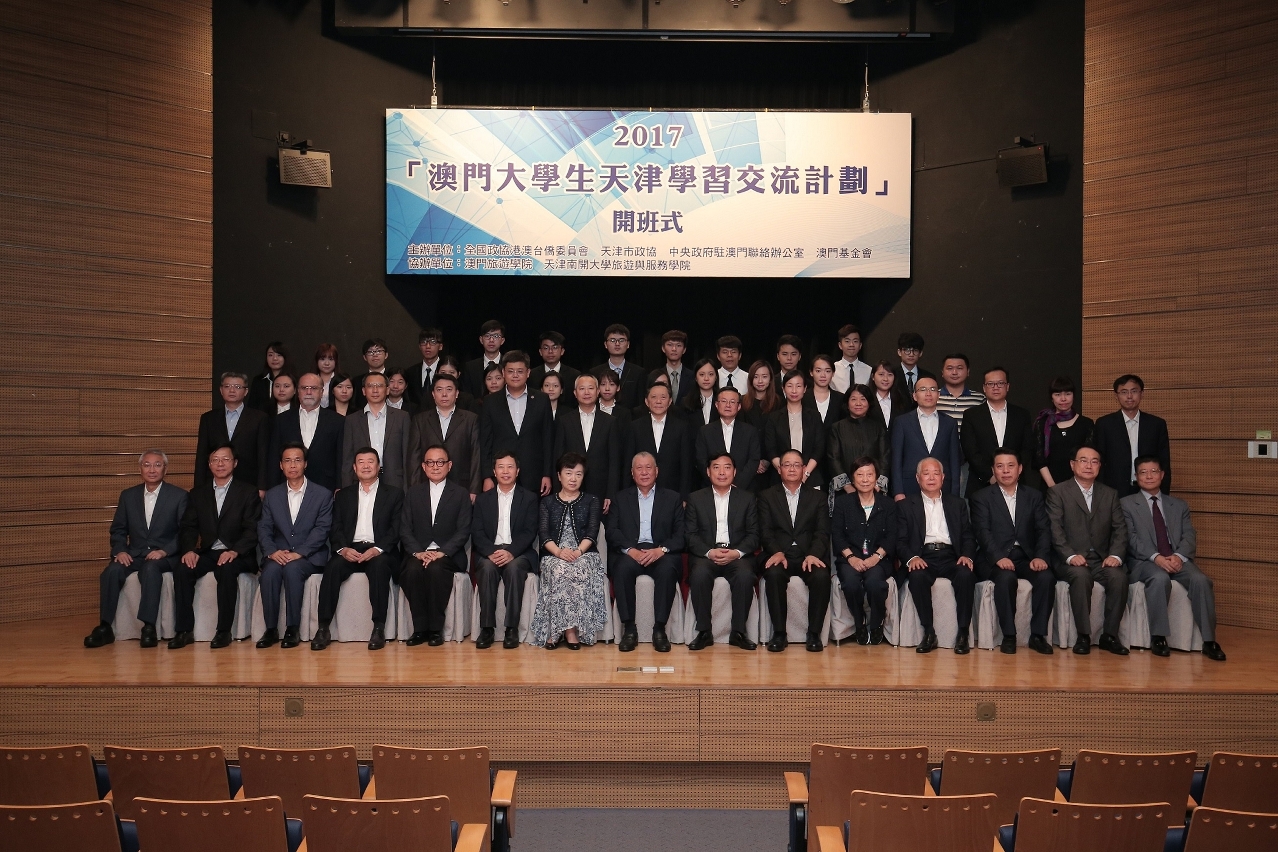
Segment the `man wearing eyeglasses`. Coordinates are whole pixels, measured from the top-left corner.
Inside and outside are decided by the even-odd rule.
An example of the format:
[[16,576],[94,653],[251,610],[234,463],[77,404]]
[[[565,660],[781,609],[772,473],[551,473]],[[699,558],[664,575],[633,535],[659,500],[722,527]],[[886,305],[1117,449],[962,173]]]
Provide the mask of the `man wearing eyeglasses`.
[[[340,484],[340,472],[344,421],[343,417],[330,409],[319,407],[324,384],[318,374],[308,373],[298,377],[298,406],[273,417],[272,435],[267,457],[278,459],[284,446],[289,443],[301,443],[307,450],[306,478],[330,491],[336,491]],[[285,480],[279,466],[270,468],[267,485],[274,488]]]
[[612,324],[605,329],[605,347],[608,353],[608,359],[591,371],[597,378],[610,369],[617,378],[619,388],[615,401],[617,406],[629,411],[641,403],[645,372],[637,363],[627,361],[626,357],[630,344],[630,332],[626,326],[619,324]]
[[501,349],[505,342],[505,325],[497,320],[489,320],[481,325],[479,339],[483,352],[479,358],[466,362],[462,372],[462,390],[477,400],[485,397],[484,375],[490,364],[500,363],[502,358]]
[[237,461],[236,480],[254,485],[260,500],[268,486],[265,461],[270,440],[269,420],[265,414],[244,404],[248,386],[247,375],[236,372],[224,372],[221,377],[220,388],[223,405],[201,415],[198,429],[194,476],[194,486],[199,487],[210,481],[209,456],[216,448],[228,443],[234,447]]
[[823,650],[822,632],[831,594],[831,571],[828,559],[830,539],[827,499],[823,491],[803,485],[806,460],[798,450],[788,450],[780,456],[780,483],[764,490],[759,496],[758,507],[764,562],[765,592],[774,634],[766,645],[768,651],[779,652],[787,648],[787,598],[790,578],[799,576],[808,587],[809,597],[806,649],[814,653]]
[[1139,456],[1152,456],[1158,459],[1163,476],[1160,488],[1163,494],[1169,494],[1172,470],[1167,422],[1162,418],[1141,410],[1144,387],[1143,381],[1139,376],[1129,374],[1118,377],[1112,385],[1119,406],[1119,410],[1098,418],[1095,425],[1094,442],[1102,461],[1101,481],[1115,489],[1120,498],[1140,492],[1135,461]]
[[531,371],[529,385],[535,389],[539,389],[545,376],[552,373],[559,375],[566,395],[570,392],[581,372],[561,362],[565,352],[565,337],[557,331],[545,331],[539,337],[538,353],[543,363]]
[[371,374],[381,374],[386,376],[388,383],[390,377],[387,371],[387,363],[389,355],[389,350],[384,340],[380,338],[373,338],[364,341],[362,348],[363,358],[368,368],[367,372],[353,378],[354,393],[350,405],[350,410],[354,411],[363,408],[367,401],[363,393],[364,379]]
[[896,501],[904,500],[907,495],[921,493],[914,474],[920,461],[925,458],[935,458],[942,463],[946,491],[957,496],[961,461],[960,438],[954,420],[938,411],[939,383],[934,377],[927,376],[917,379],[914,394],[915,410],[898,415],[892,422],[892,468],[891,483]]
[[[917,381],[921,378],[938,378],[931,372],[922,368],[919,364],[925,343],[923,337],[916,332],[903,332],[898,336],[897,353],[900,363],[894,370],[896,378],[894,387],[899,388],[907,402],[912,399]],[[957,475],[952,478],[957,482]]]
[[440,445],[432,445],[425,450],[422,466],[426,481],[409,489],[405,497],[403,522],[400,529],[403,560],[399,581],[409,602],[413,623],[413,630],[407,641],[408,645],[428,644],[434,646],[442,645],[446,610],[451,597],[454,577],[468,566],[465,549],[471,530],[472,504],[468,490],[448,479],[452,464],[447,449]]
[[961,436],[961,445],[964,457],[970,466],[970,474],[966,492],[969,497],[995,483],[994,468],[994,457],[1000,453],[1012,453],[1023,467],[1022,483],[1036,488],[1037,474],[1032,463],[1035,444],[1032,433],[1032,418],[1028,410],[1009,403],[1007,397],[1010,388],[1009,373],[1005,368],[996,366],[984,372],[983,390],[986,402],[968,410],[964,415]]

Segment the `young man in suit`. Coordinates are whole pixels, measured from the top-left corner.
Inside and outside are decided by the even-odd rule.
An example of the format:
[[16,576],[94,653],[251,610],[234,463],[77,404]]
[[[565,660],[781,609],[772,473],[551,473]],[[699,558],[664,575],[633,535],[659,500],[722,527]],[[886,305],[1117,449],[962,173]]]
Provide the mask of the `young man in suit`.
[[681,500],[685,503],[691,490],[692,472],[692,448],[691,431],[686,421],[671,414],[672,401],[670,387],[655,381],[647,390],[645,402],[648,413],[632,420],[629,447],[633,454],[646,453],[653,455],[658,472],[656,483],[658,488],[674,490],[681,495]]
[[913,399],[916,382],[921,378],[937,378],[934,374],[918,365],[925,346],[923,337],[916,332],[903,332],[898,336],[897,351],[899,362],[894,368],[896,379],[895,386],[900,388],[905,399]]
[[576,379],[581,372],[563,363],[562,359],[565,352],[565,336],[556,331],[545,331],[538,337],[538,353],[543,363],[531,372],[529,382],[531,387],[540,388],[543,380],[548,373],[558,374],[566,394],[570,392]]
[[629,361],[625,357],[630,345],[630,333],[628,328],[621,324],[612,324],[605,329],[605,347],[608,353],[608,359],[602,364],[594,368],[591,373],[597,377],[602,375],[605,370],[611,370],[618,379],[619,389],[616,398],[616,405],[629,410],[639,404],[643,388],[647,385],[644,380],[645,372],[637,363]]
[[934,628],[931,592],[936,578],[943,577],[951,580],[956,601],[957,633],[953,651],[960,655],[970,653],[969,631],[972,616],[975,581],[973,574],[976,547],[966,503],[954,493],[941,493],[946,475],[940,460],[928,457],[920,460],[915,467],[919,492],[909,495],[898,508],[898,555],[908,574],[909,590],[924,630],[924,638],[915,651],[926,654],[939,646]]
[[[478,415],[458,407],[458,380],[446,372],[436,377],[428,398],[430,402],[412,417],[409,435],[409,460],[424,457],[426,447],[436,444],[446,446],[452,463],[449,478],[467,489],[473,502],[482,489],[481,452],[479,438]],[[411,485],[418,485],[425,479],[420,465],[411,465],[409,480]]]
[[971,408],[964,413],[962,421],[961,444],[963,455],[970,468],[967,494],[969,498],[995,482],[994,456],[1004,451],[1013,453],[1023,467],[1028,484],[1032,486],[1037,480],[1033,462],[1035,444],[1032,429],[1033,418],[1028,410],[1006,401],[1010,385],[1007,369],[995,367],[985,372],[983,384],[985,403]]
[[1068,582],[1072,609],[1078,636],[1072,652],[1082,655],[1090,654],[1090,599],[1094,582],[1103,583],[1106,595],[1103,631],[1098,644],[1102,649],[1121,656],[1130,653],[1117,637],[1126,605],[1129,581],[1124,565],[1128,541],[1128,532],[1116,490],[1098,481],[1101,465],[1100,453],[1091,447],[1080,446],[1071,461],[1072,478],[1053,487],[1048,492],[1046,506],[1051,526],[1056,578]]
[[553,457],[557,459],[566,452],[575,452],[586,456],[586,471],[581,490],[598,498],[604,514],[608,513],[612,496],[619,487],[620,456],[624,438],[615,419],[597,408],[598,379],[591,375],[577,376],[574,388],[575,405],[571,410],[564,406],[556,420],[556,438]]
[[405,395],[410,412],[414,414],[423,410],[432,403],[431,395],[434,380],[439,374],[440,358],[444,345],[444,336],[440,328],[423,328],[419,333],[418,345],[421,356],[421,362],[404,368],[403,373],[407,385]]
[[[267,490],[258,527],[258,538],[265,558],[260,579],[263,613],[267,628],[255,647],[267,648],[279,641],[282,648],[293,648],[301,644],[299,634],[304,587],[309,576],[323,570],[328,558],[328,538],[332,520],[332,492],[307,478],[307,454],[301,442],[284,445],[278,463],[286,481]],[[277,628],[282,588],[286,607],[286,630],[281,642]]]
[[210,478],[209,458],[214,449],[227,443],[233,444],[238,465],[238,477],[241,482],[252,484],[262,496],[266,487],[265,464],[270,436],[268,417],[262,411],[247,407],[244,402],[248,386],[247,375],[236,372],[223,372],[219,388],[224,405],[202,414],[199,424],[195,457],[194,486],[206,485]]
[[1140,456],[1152,456],[1158,459],[1163,473],[1161,488],[1163,494],[1170,494],[1171,472],[1170,447],[1166,420],[1140,409],[1145,384],[1139,376],[1128,374],[1114,380],[1113,387],[1120,409],[1096,419],[1094,435],[1095,445],[1101,456],[1103,482],[1116,490],[1120,498],[1140,491],[1136,478],[1135,459]]
[[996,486],[978,491],[970,500],[971,519],[979,549],[976,565],[977,580],[994,582],[994,599],[1003,639],[999,650],[1006,654],[1015,654],[1017,646],[1015,612],[1018,581],[1024,579],[1032,584],[1029,648],[1037,653],[1051,655],[1053,650],[1047,638],[1054,601],[1055,575],[1048,569],[1051,550],[1051,529],[1043,496],[1033,487],[1020,488],[1020,478],[1024,468],[1017,454],[1009,450],[999,450],[993,457]]
[[380,338],[372,338],[364,341],[361,350],[363,359],[367,367],[367,371],[352,378],[354,393],[350,403],[350,411],[357,411],[363,408],[367,401],[363,388],[365,378],[369,375],[383,375],[386,379],[389,388],[390,373],[387,367],[389,355],[389,350],[384,340]]
[[778,339],[776,350],[776,364],[773,383],[776,392],[779,397],[784,397],[783,380],[786,375],[799,370],[802,359],[803,341],[797,335],[785,334]]
[[800,577],[808,587],[809,597],[806,649],[814,653],[823,650],[822,634],[831,594],[831,570],[827,561],[830,542],[828,503],[825,493],[804,485],[805,458],[799,451],[791,449],[780,454],[780,483],[766,489],[759,495],[758,510],[763,552],[767,557],[764,567],[765,590],[774,633],[766,647],[771,652],[784,651],[787,646],[787,589],[791,577]]
[[846,395],[850,387],[856,384],[870,385],[873,369],[871,365],[859,359],[863,344],[861,332],[856,325],[846,324],[837,331],[838,345],[843,357],[835,364],[834,374],[831,381],[831,387]]
[[464,364],[462,372],[462,390],[468,393],[475,399],[481,399],[485,393],[484,378],[485,372],[490,364],[502,362],[501,349],[505,342],[504,334],[505,330],[504,324],[497,320],[488,320],[481,326],[478,340],[482,348],[482,355]]
[[139,456],[140,483],[121,491],[110,528],[111,560],[100,576],[100,622],[83,641],[86,648],[97,648],[115,641],[112,625],[117,608],[120,592],[129,574],[138,571],[141,588],[141,596],[137,617],[142,622],[141,647],[155,647],[158,642],[156,626],[164,572],[172,572],[177,561],[179,528],[188,502],[187,491],[164,481],[168,462],[166,454],[160,449],[148,449]]
[[382,466],[380,478],[390,485],[402,491],[407,483],[408,447],[411,418],[407,412],[390,407],[385,401],[389,385],[386,375],[371,373],[364,377],[364,390],[367,401],[360,410],[352,409],[344,421],[342,488],[355,483],[354,456],[358,448],[370,446],[377,450]]
[[369,642],[369,650],[380,650],[385,644],[385,623],[389,607],[390,582],[399,576],[400,527],[403,513],[403,491],[380,480],[381,464],[376,449],[365,445],[353,453],[354,484],[341,489],[334,499],[329,543],[333,554],[326,564],[319,594],[318,627],[311,643],[311,651],[325,650],[331,642],[330,624],[336,612],[341,584],[354,573],[367,574],[373,627]]
[[475,577],[480,599],[480,629],[476,645],[483,650],[493,645],[496,623],[496,600],[499,584],[504,583],[505,616],[503,648],[509,650],[519,647],[518,630],[525,584],[529,573],[539,573],[539,563],[536,551],[539,517],[539,499],[536,493],[519,486],[519,462],[512,451],[498,453],[491,472],[495,487],[482,492],[475,500],[471,529],[472,546],[475,556]]
[[749,392],[748,381],[748,373],[740,367],[743,348],[741,340],[735,336],[728,335],[719,338],[716,342],[716,358],[719,362],[718,375],[720,387],[732,387],[742,395]]
[[917,477],[912,475],[923,458],[933,458],[941,463],[947,490],[952,495],[958,496],[959,474],[962,460],[958,430],[952,418],[941,414],[937,409],[939,386],[936,378],[922,377],[917,382],[914,393],[915,409],[896,416],[890,430],[892,454],[891,486],[896,500],[904,500],[907,495],[920,493]]
[[1135,463],[1139,492],[1122,498],[1120,502],[1128,532],[1128,569],[1131,580],[1144,583],[1151,636],[1151,650],[1155,656],[1171,656],[1166,637],[1170,629],[1167,611],[1173,581],[1181,583],[1187,590],[1195,622],[1203,637],[1203,655],[1212,660],[1225,661],[1225,654],[1215,639],[1216,616],[1213,583],[1195,564],[1196,536],[1188,505],[1182,500],[1162,492],[1163,474],[1160,460],[1153,456],[1139,456]]
[[[331,492],[339,488],[344,434],[344,419],[330,409],[319,407],[323,389],[321,377],[314,373],[306,373],[298,378],[298,407],[286,411],[273,418],[272,435],[268,457],[278,460],[283,447],[290,443],[301,443],[306,449],[306,478]],[[281,470],[277,465],[266,478],[271,488],[278,485],[285,479]]]
[[648,377],[649,384],[655,381],[658,375],[664,373],[668,378],[674,405],[680,404],[688,394],[696,390],[695,378],[692,371],[682,362],[687,350],[687,334],[678,330],[671,330],[664,333],[661,339],[661,346],[665,361],[663,366],[651,372]]
[[[520,485],[542,497],[550,493],[553,462],[554,423],[549,400],[545,395],[531,390],[528,385],[530,359],[523,351],[513,350],[502,358],[504,390],[490,394],[484,401],[479,420],[479,432],[482,451],[481,466],[490,472],[498,455],[514,452],[520,460]],[[483,488],[487,491],[493,487],[492,479],[484,479]]]
[[704,471],[715,457],[725,453],[732,456],[734,462],[735,486],[748,490],[757,474],[762,456],[761,437],[755,427],[736,418],[740,408],[741,393],[732,388],[722,387],[715,392],[715,406],[719,419],[703,426],[697,434],[695,453],[698,467]]
[[755,554],[760,542],[756,500],[750,492],[733,484],[737,472],[733,458],[728,452],[721,452],[709,459],[707,474],[711,485],[690,495],[685,511],[685,526],[689,558],[689,586],[696,619],[696,634],[688,646],[690,651],[701,650],[713,644],[712,621],[712,600],[714,580],[725,576],[731,588],[732,620],[729,644],[747,650],[755,650],[758,645],[746,636],[746,622],[753,599],[756,579]]
[[422,465],[426,481],[409,489],[404,500],[404,514],[401,526],[402,566],[399,581],[409,602],[415,628],[405,644],[416,645],[425,642],[431,646],[442,645],[446,610],[451,598],[454,576],[467,570],[465,546],[470,537],[472,504],[468,490],[448,478],[451,463],[446,447],[434,444],[425,450]]
[[616,494],[606,521],[609,550],[608,571],[613,583],[618,613],[623,625],[619,648],[623,653],[636,650],[638,638],[635,616],[635,583],[640,574],[651,576],[655,581],[653,642],[654,650],[665,653],[671,649],[666,627],[678,589],[682,566],[679,554],[685,547],[684,512],[680,492],[658,486],[659,472],[655,457],[647,451],[634,455],[630,473],[634,486],[626,488]]
[[180,528],[178,548],[182,554],[180,564],[174,566],[175,635],[167,647],[176,650],[194,642],[194,594],[196,582],[208,573],[214,572],[217,584],[217,621],[211,649],[229,646],[238,595],[238,574],[257,572],[256,555],[261,504],[256,485],[233,477],[238,465],[234,445],[227,443],[213,450],[207,459],[212,481],[191,490]]

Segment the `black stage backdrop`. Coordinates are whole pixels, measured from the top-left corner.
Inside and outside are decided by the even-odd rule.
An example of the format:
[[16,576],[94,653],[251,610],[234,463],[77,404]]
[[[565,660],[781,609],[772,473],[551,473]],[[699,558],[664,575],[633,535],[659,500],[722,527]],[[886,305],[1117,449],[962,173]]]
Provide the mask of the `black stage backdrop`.
[[[937,370],[945,352],[968,353],[975,372],[996,362],[1012,369],[1015,400],[1037,409],[1047,402],[1045,384],[1058,373],[1081,376],[1083,0],[959,0],[958,31],[950,41],[927,44],[725,44],[345,37],[332,31],[331,7],[317,0],[228,0],[214,4],[214,369],[260,370],[264,343],[281,338],[307,366],[318,342],[336,343],[346,372],[360,372],[359,343],[372,335],[388,339],[394,364],[415,363],[418,325],[441,325],[454,355],[475,357],[478,324],[495,316],[507,324],[509,346],[535,349],[538,332],[554,328],[568,336],[567,362],[580,367],[603,360],[603,327],[615,321],[630,326],[633,356],[650,367],[660,363],[659,336],[670,327],[688,331],[693,356],[710,354],[714,337],[732,332],[746,341],[745,363],[771,355],[778,335],[794,332],[810,342],[808,352],[834,352],[835,330],[846,321],[861,325],[870,357],[892,357],[898,332],[917,329],[928,340],[923,365]],[[384,108],[430,104],[432,50],[436,51],[442,105],[596,108],[859,109],[864,62],[869,60],[872,108],[915,115],[912,279],[658,279],[430,278],[384,274]],[[279,186],[273,138],[282,129],[333,153],[333,189],[316,190]],[[1015,190],[999,187],[992,157],[1020,134],[1050,143],[1050,184]]]

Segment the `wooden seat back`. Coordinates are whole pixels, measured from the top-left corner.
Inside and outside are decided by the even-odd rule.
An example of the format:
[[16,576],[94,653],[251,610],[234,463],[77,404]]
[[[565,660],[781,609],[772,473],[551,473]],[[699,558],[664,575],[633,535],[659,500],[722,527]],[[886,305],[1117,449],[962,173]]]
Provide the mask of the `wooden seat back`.
[[1267,756],[1217,752],[1210,759],[1201,805],[1212,808],[1259,813],[1278,813],[1278,756]]
[[1125,852],[1162,852],[1167,834],[1167,827],[1179,811],[1165,803],[1110,805],[1067,803],[1027,798],[1021,802],[1018,814],[1015,844],[1016,852],[1059,852],[1063,850],[1121,850]]
[[928,751],[926,747],[895,748],[858,748],[817,743],[812,746],[809,779],[807,822],[809,826],[842,826],[848,816],[849,796],[855,789],[882,793],[908,795],[921,795],[927,783],[927,765]]
[[38,748],[0,748],[0,805],[49,805],[93,802],[99,799],[92,756],[88,746],[83,744]]
[[471,823],[491,825],[491,807],[490,754],[487,746],[457,749],[425,749],[376,745],[373,749],[374,779],[377,799],[409,799],[444,796],[449,799],[452,819],[462,824]]
[[999,797],[993,811],[998,826],[1012,823],[1022,799],[1028,797],[1050,800],[1054,798],[1061,757],[1061,749],[1046,749],[1034,751],[1014,752],[973,752],[949,749],[944,753],[940,793],[945,796],[993,793]]
[[220,746],[176,749],[147,749],[127,748],[107,745],[104,752],[112,787],[112,798],[117,813],[125,819],[135,819],[137,814],[132,800],[139,797],[184,801],[214,801],[230,799],[225,757]]
[[1082,804],[1133,804],[1155,802],[1168,802],[1181,807],[1181,813],[1173,815],[1173,825],[1183,825],[1184,809],[1187,804],[1196,763],[1196,752],[1153,754],[1127,754],[1080,750],[1076,759],[1069,801]]
[[358,850],[375,850],[379,852],[452,852],[450,800],[444,796],[374,801],[306,795],[304,799],[304,810],[299,813],[305,824],[308,852],[354,852]]
[[286,814],[299,816],[303,811],[303,797],[309,794],[340,799],[358,799],[360,795],[357,755],[353,746],[310,749],[276,749],[240,746],[239,755],[244,795],[248,797],[279,796],[283,802]]
[[995,794],[952,796],[893,795],[859,790],[850,794],[850,822],[847,852],[987,852],[991,850],[996,841],[997,824],[994,818]]
[[92,801],[78,804],[11,806],[0,806],[0,849],[34,852],[120,852],[121,847],[114,811],[109,801]]
[[1278,848],[1278,815],[1274,814],[1241,812],[1203,806],[1195,809],[1189,828],[1184,852],[1270,852]]
[[180,850],[184,852],[288,852],[288,847],[283,806],[279,797],[218,801],[168,801],[141,797],[136,800],[136,821],[139,846],[142,850]]

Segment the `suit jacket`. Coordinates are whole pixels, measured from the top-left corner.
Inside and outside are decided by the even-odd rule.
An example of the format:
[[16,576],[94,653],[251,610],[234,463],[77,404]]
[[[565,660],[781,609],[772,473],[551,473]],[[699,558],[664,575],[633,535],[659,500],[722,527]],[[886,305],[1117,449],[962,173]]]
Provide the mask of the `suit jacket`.
[[998,441],[988,402],[965,410],[961,433],[961,445],[964,457],[970,466],[968,496],[989,486],[993,471],[994,455],[1001,450],[1015,453],[1023,468],[1021,482],[1036,488],[1039,476],[1034,464],[1034,439],[1032,429],[1033,418],[1027,409],[1008,403],[1003,444]]
[[[583,541],[591,541],[590,546],[581,548],[584,552],[597,551],[600,528],[602,501],[590,494],[582,491],[573,505],[571,518],[574,534],[579,547]],[[553,493],[541,499],[539,510],[539,533],[543,553],[548,554],[545,546],[549,541],[559,543],[564,521],[568,514],[568,508]]]
[[471,529],[473,552],[488,559],[496,549],[508,550],[516,559],[526,555],[535,567],[537,563],[536,542],[538,534],[539,515],[538,494],[515,484],[511,505],[510,526],[511,544],[495,545],[499,519],[498,487],[482,492],[476,498],[473,509]]
[[[898,535],[896,553],[903,567],[915,556],[926,558],[923,551],[926,531],[926,519],[922,493],[913,493],[898,504],[897,529]],[[958,496],[948,493],[942,493],[943,508],[951,543],[957,555],[975,559],[976,553],[976,544],[966,502]]]
[[[694,556],[703,557],[718,545],[716,511],[713,488],[705,488],[692,493],[685,508],[685,526],[688,552]],[[728,522],[729,546],[741,551],[747,558],[760,548],[760,537],[756,497],[752,493],[740,487],[733,487],[729,494]]]
[[[372,371],[368,371],[352,377],[353,395],[349,404],[349,412],[361,411],[368,402],[363,392],[363,384],[364,378]],[[388,364],[380,372],[389,381],[392,370]]]
[[208,459],[213,450],[229,441],[235,449],[237,460],[235,475],[237,479],[253,484],[259,491],[267,488],[266,461],[270,436],[268,418],[264,413],[245,404],[242,408],[233,438],[228,438],[225,419],[225,407],[221,405],[203,414],[199,422],[194,470],[194,486],[201,486],[213,479],[208,467]]
[[[845,395],[831,388],[830,397],[825,416],[821,420],[827,430],[840,420],[849,416]],[[813,392],[810,388],[803,399],[804,406],[810,408],[820,414]]]
[[899,392],[895,384],[889,392],[891,402],[891,416],[885,419],[883,415],[883,409],[879,402],[877,392],[870,400],[871,405],[870,414],[879,417],[888,433],[889,440],[891,440],[891,430],[893,422],[899,416],[915,409],[916,405],[909,399]]
[[446,479],[435,510],[432,515],[429,481],[412,487],[406,493],[403,502],[403,517],[400,528],[401,548],[405,556],[425,551],[431,543],[450,557],[458,571],[465,571],[468,567],[464,546],[471,535],[472,507],[469,490]]
[[449,480],[463,486],[472,494],[478,494],[482,487],[481,451],[479,439],[478,416],[455,405],[446,438],[442,436],[442,425],[433,400],[427,407],[413,416],[410,423],[407,463],[409,483],[414,486],[426,480],[421,465],[426,448],[435,444],[442,444],[448,451],[452,464]]
[[183,554],[193,551],[203,554],[211,552],[213,544],[220,540],[230,550],[250,563],[255,562],[258,542],[258,523],[261,513],[261,502],[255,485],[233,477],[219,515],[212,481],[189,492],[187,505],[180,527],[178,551]]
[[[315,432],[307,452],[306,478],[333,492],[340,486],[343,442],[345,421],[342,416],[329,409],[320,408]],[[285,479],[278,463],[283,445],[290,442],[302,442],[299,410],[294,408],[274,418],[272,425],[272,436],[265,459],[266,480],[271,487],[282,483]]]
[[634,456],[641,452],[652,453],[657,461],[658,469],[657,488],[675,490],[685,502],[690,493],[693,474],[691,430],[688,423],[671,410],[666,414],[660,451],[656,446],[651,413],[632,420],[628,448],[623,457],[622,466],[623,480],[629,480],[631,464]]
[[762,456],[760,437],[757,430],[737,417],[733,426],[732,448],[725,447],[723,430],[721,421],[714,421],[702,427],[698,432],[695,452],[698,469],[703,475],[709,464],[710,459],[726,451],[732,456],[736,469],[734,484],[740,488],[748,489],[757,474],[758,464]]
[[[826,482],[825,469],[826,461],[827,429],[816,409],[804,407],[801,413],[802,433],[801,452],[806,460],[815,459],[818,464],[805,484],[811,487],[819,487]],[[777,459],[792,446],[789,420],[787,408],[783,405],[766,417],[763,442],[764,458],[770,460]]]
[[[1131,481],[1131,453],[1124,413],[1120,410],[1096,419],[1094,436],[1095,446],[1101,456],[1102,465],[1099,480],[1117,491],[1120,497],[1135,493],[1139,489]],[[1150,455],[1158,458],[1165,476],[1160,489],[1165,495],[1170,493],[1172,474],[1168,428],[1165,420],[1142,410],[1139,415],[1138,440],[1138,456]]]
[[[672,555],[682,551],[686,547],[685,526],[685,515],[680,492],[655,485],[651,521],[651,544],[656,547],[665,547]],[[609,513],[605,520],[608,544],[611,551],[621,553],[640,544],[640,517],[638,487],[631,486],[622,489],[613,496]]]
[[1045,500],[1037,488],[1026,486],[1023,477],[1016,490],[1016,515],[1014,519],[1009,512],[1000,487],[996,486],[977,491],[969,500],[972,523],[980,550],[978,560],[992,569],[999,559],[1009,557],[1016,542],[1028,559],[1038,558],[1050,562],[1051,546],[1051,525],[1047,514]]
[[[580,371],[569,366],[561,361],[557,372],[560,377],[564,392],[563,397],[571,404],[575,403],[574,395],[574,384],[577,377],[581,375]],[[542,381],[546,374],[546,366],[542,364],[532,370],[528,382],[528,387],[540,390]]]
[[[1128,531],[1128,560],[1130,570],[1138,567],[1139,563],[1150,562],[1159,553],[1151,506],[1142,491],[1119,499],[1120,505]],[[1170,495],[1159,494],[1159,506],[1166,526],[1168,539],[1173,553],[1191,562],[1196,560],[1196,532],[1191,520],[1189,506],[1185,501]]]
[[822,492],[806,485],[800,487],[798,504],[794,522],[791,521],[783,483],[762,490],[758,497],[758,511],[763,557],[769,557],[779,551],[789,558],[815,556],[824,561],[829,559],[830,539],[830,522],[827,496]]
[[609,498],[619,489],[620,461],[624,436],[616,421],[609,415],[596,409],[589,448],[586,449],[579,405],[574,404],[561,408],[556,421],[556,435],[553,455],[556,459],[568,451],[585,454],[587,461],[582,489],[602,501]]
[[[912,409],[917,407],[917,403],[913,400],[913,396],[908,392],[904,372],[899,361],[892,370],[895,376],[894,388],[899,388],[902,403],[908,408]],[[916,364],[916,380],[924,378],[931,378],[938,380],[938,386],[943,387],[937,375]]]
[[[406,411],[385,406],[386,423],[381,460],[381,481],[403,491],[407,481],[409,443],[409,434],[411,427],[411,417]],[[362,406],[358,409],[352,408],[351,413],[345,418],[341,472],[342,488],[355,484],[356,479],[353,467],[356,451],[371,444],[367,415]]]
[[841,474],[850,478],[854,472],[853,465],[859,457],[868,456],[878,461],[880,475],[887,476],[890,470],[890,447],[887,436],[887,430],[881,418],[876,416],[872,409],[861,419],[847,418],[836,423],[826,439],[826,456],[827,472],[831,482]]
[[931,452],[927,447],[916,412],[912,410],[895,418],[891,432],[892,461],[890,486],[893,494],[919,494],[920,489],[916,479],[916,467],[921,460],[928,457],[936,458],[942,462],[945,478],[943,488],[948,494],[958,495],[962,460],[959,432],[954,419],[938,411],[938,431]]
[[1091,565],[1097,564],[1110,554],[1125,561],[1127,555],[1128,531],[1117,492],[1097,479],[1093,487],[1092,509],[1088,509],[1082,492],[1075,479],[1072,478],[1049,489],[1046,502],[1051,528],[1053,548],[1057,563],[1062,566],[1073,555],[1083,555]]
[[291,519],[286,482],[269,489],[264,497],[258,528],[258,537],[264,558],[278,551],[295,552],[316,567],[324,567],[329,559],[328,540],[332,524],[332,492],[315,482],[308,481],[296,521]]
[[[646,384],[647,372],[635,362],[626,359],[620,379],[620,387],[616,399],[617,405],[629,409],[641,403]],[[610,364],[606,361],[591,370],[591,374],[597,377],[601,376],[605,370],[612,370]]]
[[[679,374],[679,386],[678,393],[673,396],[672,403],[672,408],[683,401],[692,390],[696,388],[695,375],[691,369],[681,363]],[[649,385],[662,375],[670,376],[665,363],[661,367],[648,373],[647,381]]]
[[462,368],[461,383],[461,389],[471,395],[474,399],[478,400],[482,398],[486,391],[484,380],[484,356],[466,362]]
[[[412,415],[422,410],[424,405],[433,407],[432,389],[430,385],[422,387],[422,371],[424,363],[420,358],[402,370],[406,383],[406,390],[404,396],[407,407]],[[438,370],[442,363],[442,359],[437,359],[431,374],[432,382],[438,374]]]
[[897,504],[890,496],[876,492],[874,506],[867,520],[858,495],[841,492],[835,498],[833,516],[831,520],[831,536],[834,553],[841,558],[843,550],[850,549],[854,557],[865,558],[882,547],[887,554],[883,563],[890,571],[893,558],[898,546],[897,533]]
[[167,482],[161,482],[149,527],[146,520],[144,502],[144,483],[122,489],[110,528],[111,556],[124,552],[135,558],[141,558],[151,551],[161,550],[170,556],[177,555],[180,525],[188,504],[188,495],[186,491]]
[[483,477],[491,477],[495,458],[498,453],[514,450],[518,459],[520,472],[519,484],[539,495],[542,477],[553,477],[554,422],[551,417],[550,401],[545,395],[527,388],[525,393],[529,396],[521,429],[516,432],[509,408],[505,389],[492,394],[484,399],[482,412],[479,417],[479,432],[481,448],[481,465]]
[[[403,508],[403,491],[379,480],[372,512],[373,542],[383,553],[393,558],[398,556]],[[357,482],[352,486],[342,488],[336,495],[333,503],[330,542],[333,554],[356,543],[354,537],[357,525],[360,486]]]

